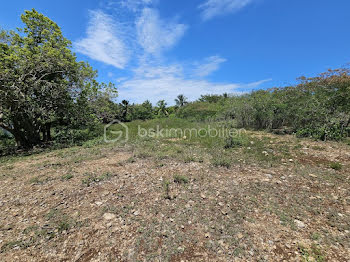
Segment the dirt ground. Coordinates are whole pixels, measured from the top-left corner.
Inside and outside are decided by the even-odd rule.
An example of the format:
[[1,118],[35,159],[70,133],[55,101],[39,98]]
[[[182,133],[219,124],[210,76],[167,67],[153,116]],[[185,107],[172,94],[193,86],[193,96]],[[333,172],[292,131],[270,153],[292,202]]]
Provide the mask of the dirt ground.
[[[182,161],[171,158],[136,157],[133,149],[125,146],[86,148],[82,147],[71,148],[3,161],[0,166],[0,261],[246,261],[350,261],[350,145],[338,143],[303,140],[291,152],[290,157],[268,167],[252,163],[236,163],[228,167],[216,167],[207,161]],[[294,137],[269,135],[277,143],[281,140],[294,143]]]

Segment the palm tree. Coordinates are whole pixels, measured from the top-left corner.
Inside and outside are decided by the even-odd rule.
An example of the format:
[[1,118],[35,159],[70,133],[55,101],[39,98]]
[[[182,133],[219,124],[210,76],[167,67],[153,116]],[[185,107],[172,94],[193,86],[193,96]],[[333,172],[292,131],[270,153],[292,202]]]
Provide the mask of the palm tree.
[[168,115],[168,113],[166,109],[167,103],[163,100],[161,100],[157,102],[158,110],[158,115]]
[[176,104],[178,107],[182,107],[188,103],[187,100],[187,98],[182,94],[180,94],[180,96],[179,94],[175,100]]

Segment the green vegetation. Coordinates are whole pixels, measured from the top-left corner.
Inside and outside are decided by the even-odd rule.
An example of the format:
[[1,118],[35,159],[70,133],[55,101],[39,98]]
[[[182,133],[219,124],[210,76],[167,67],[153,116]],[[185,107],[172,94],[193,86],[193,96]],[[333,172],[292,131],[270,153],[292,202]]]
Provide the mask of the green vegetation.
[[331,168],[335,170],[341,170],[342,168],[342,164],[338,162],[331,162],[330,164],[330,168]]
[[107,180],[109,180],[112,176],[113,175],[109,173],[105,173],[99,176],[94,174],[88,173],[86,173],[85,176],[86,177],[82,179],[82,184],[87,186],[88,188],[92,183],[96,183],[101,182]]
[[189,180],[186,176],[176,174],[175,176],[174,174],[174,182],[180,184],[186,184],[190,181]]

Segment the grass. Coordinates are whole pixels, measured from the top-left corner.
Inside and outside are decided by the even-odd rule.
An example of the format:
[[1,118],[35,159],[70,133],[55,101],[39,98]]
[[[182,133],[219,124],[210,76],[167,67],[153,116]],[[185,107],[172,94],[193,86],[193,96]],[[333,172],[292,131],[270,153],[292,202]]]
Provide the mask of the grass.
[[214,167],[223,167],[230,168],[231,164],[231,160],[229,158],[225,157],[214,157],[211,162]]
[[189,183],[189,179],[185,176],[176,174],[175,176],[174,174],[174,182],[180,184],[185,184]]
[[91,173],[86,173],[84,174],[85,178],[82,179],[82,184],[88,186],[88,188],[91,184],[101,182],[107,180],[109,180],[112,176],[113,175],[107,172],[99,176]]
[[342,169],[342,164],[338,162],[331,162],[329,166],[331,168],[338,171]]
[[67,181],[73,178],[75,176],[71,174],[66,174],[62,176],[61,177],[62,182],[63,181]]

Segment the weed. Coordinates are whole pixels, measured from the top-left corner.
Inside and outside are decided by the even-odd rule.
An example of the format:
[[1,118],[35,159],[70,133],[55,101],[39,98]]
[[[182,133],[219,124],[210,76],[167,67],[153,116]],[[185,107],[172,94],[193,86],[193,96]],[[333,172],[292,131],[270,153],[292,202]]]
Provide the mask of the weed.
[[331,168],[338,171],[342,169],[342,164],[338,162],[331,162],[329,166],[331,167],[329,168]]
[[241,139],[234,137],[228,137],[227,139],[226,137],[224,148],[227,149],[241,147],[243,146],[243,143]]
[[133,157],[131,157],[127,159],[126,162],[128,163],[132,163],[136,162],[135,158]]
[[228,158],[223,157],[219,158],[220,157],[217,157],[213,158],[211,162],[214,167],[221,167],[219,166],[229,168],[231,165],[231,160]]
[[167,199],[171,200],[170,191],[170,182],[166,180],[167,181],[164,181],[163,185],[165,193],[165,199]]
[[60,233],[64,231],[68,230],[72,227],[77,224],[77,222],[71,218],[71,217],[64,213],[59,209],[51,209],[47,215],[47,219],[52,227],[54,228]]
[[30,184],[42,185],[43,184],[48,181],[49,181],[49,179],[45,177],[41,176],[38,176],[31,178],[29,181]]
[[174,182],[180,184],[185,184],[189,182],[189,180],[186,176],[180,175],[174,175]]
[[82,184],[83,184],[89,187],[92,183],[100,182],[102,181],[109,180],[112,176],[113,175],[107,172],[100,176],[97,176],[93,174],[89,173],[84,174],[88,177],[86,177],[83,179],[82,180]]
[[62,176],[61,177],[61,181],[64,181],[72,179],[74,176],[75,175],[70,174],[66,174]]

